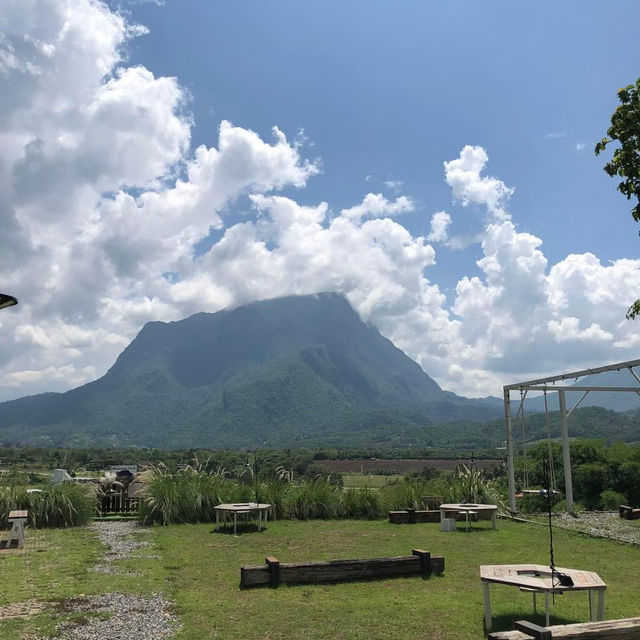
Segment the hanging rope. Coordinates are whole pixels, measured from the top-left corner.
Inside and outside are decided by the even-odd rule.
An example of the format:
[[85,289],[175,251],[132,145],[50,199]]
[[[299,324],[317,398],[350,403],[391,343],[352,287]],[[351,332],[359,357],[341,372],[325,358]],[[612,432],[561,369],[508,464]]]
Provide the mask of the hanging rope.
[[547,400],[547,392],[545,388],[544,393],[545,417],[547,436],[549,471],[549,477],[551,490],[555,491],[556,487],[556,481],[554,467],[551,439],[550,421]]
[[522,441],[523,463],[523,479],[524,489],[527,490],[529,489],[529,484],[527,460],[526,445],[526,420],[524,410],[524,398],[523,391],[524,390],[520,389],[521,402],[520,405],[521,423]]

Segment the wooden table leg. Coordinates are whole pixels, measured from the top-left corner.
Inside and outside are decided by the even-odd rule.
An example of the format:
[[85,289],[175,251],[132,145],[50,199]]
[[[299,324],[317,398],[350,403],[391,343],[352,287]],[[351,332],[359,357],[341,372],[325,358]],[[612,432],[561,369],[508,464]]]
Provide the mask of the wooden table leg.
[[237,533],[237,514],[234,510],[234,535],[238,534]]
[[593,589],[589,589],[588,591],[589,601],[589,618],[591,622],[595,622],[594,613],[594,594],[595,596]]
[[604,618],[605,595],[606,589],[602,588],[598,590],[598,607],[597,620],[603,620]]
[[484,598],[485,624],[486,631],[490,631],[492,627],[492,619],[489,588],[489,583],[483,580]]
[[493,511],[491,515],[492,523],[492,529],[497,529],[497,512],[495,511]]
[[549,610],[549,591],[545,591],[545,626],[549,626],[550,621]]

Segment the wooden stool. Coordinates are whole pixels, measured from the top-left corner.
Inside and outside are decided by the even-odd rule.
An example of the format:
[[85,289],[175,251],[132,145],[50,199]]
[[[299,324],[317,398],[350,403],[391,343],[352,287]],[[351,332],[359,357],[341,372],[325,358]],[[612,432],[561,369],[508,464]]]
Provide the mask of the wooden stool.
[[11,526],[8,539],[2,541],[2,542],[7,550],[15,546],[15,548],[22,548],[24,545],[25,534],[24,536],[24,526],[28,518],[28,510],[14,510],[9,513],[8,521]]

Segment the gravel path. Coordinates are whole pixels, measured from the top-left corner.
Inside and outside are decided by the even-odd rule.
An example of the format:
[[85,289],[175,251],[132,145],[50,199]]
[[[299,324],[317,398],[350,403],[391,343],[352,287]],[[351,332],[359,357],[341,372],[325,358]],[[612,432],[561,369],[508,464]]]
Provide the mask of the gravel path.
[[101,573],[109,574],[122,573],[121,569],[113,564],[117,560],[131,558],[134,551],[142,548],[151,546],[152,543],[135,540],[133,536],[150,532],[150,529],[142,527],[133,521],[96,521],[89,526],[96,533],[99,540],[107,549],[102,563],[94,566],[91,570]]
[[[56,630],[55,640],[161,640],[172,637],[181,627],[180,621],[172,612],[173,603],[161,593],[149,594],[108,593],[94,596],[83,596],[62,601],[55,605],[60,614],[76,614],[76,620],[61,623]],[[137,534],[148,533],[150,529],[140,527],[136,522],[120,521],[101,522],[97,521],[90,526],[107,549],[103,560],[90,570],[108,574],[123,573],[121,569],[113,564],[115,560],[130,558],[135,550],[152,546],[149,542],[134,540]],[[37,640],[53,640],[53,638],[40,638]]]
[[[640,521],[629,521],[619,517],[618,512],[579,512],[576,517],[563,513],[554,514],[552,521],[553,527],[570,529],[594,536],[607,538],[627,543],[640,545]],[[536,515],[527,515],[526,518],[538,522],[547,523],[546,516]]]
[[180,627],[179,620],[171,612],[172,603],[161,594],[138,595],[118,593],[111,593],[74,599],[72,602],[62,603],[61,607],[65,612],[84,613],[92,614],[75,622],[62,623],[58,628],[60,635],[57,640],[159,640],[172,637]]

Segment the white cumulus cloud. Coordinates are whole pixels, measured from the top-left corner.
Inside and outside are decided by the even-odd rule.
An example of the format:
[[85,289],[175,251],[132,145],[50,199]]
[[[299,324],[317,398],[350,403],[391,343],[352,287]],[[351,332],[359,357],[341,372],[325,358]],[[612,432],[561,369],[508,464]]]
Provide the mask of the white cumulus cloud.
[[[453,200],[480,212],[471,231],[450,237],[456,215],[441,210],[433,215],[428,236],[417,236],[402,224],[402,215],[419,209],[409,195],[364,194],[361,201],[334,213],[328,201],[304,205],[277,192],[283,188],[303,188],[319,170],[319,162],[305,160],[303,137],[288,138],[275,126],[269,139],[224,120],[220,123],[217,140],[192,149],[189,97],[177,78],[158,77],[146,67],[126,65],[126,43],[146,31],[93,0],[8,0],[0,6],[0,222],[4,234],[0,265],[2,290],[17,296],[21,303],[0,315],[0,399],[73,387],[103,374],[147,320],[176,320],[190,314],[281,295],[335,291],[345,295],[361,315],[415,359],[446,388],[468,395],[499,394],[502,385],[514,380],[631,358],[640,343],[638,324],[623,320],[626,309],[640,292],[640,260],[619,260],[604,266],[594,254],[571,254],[550,266],[539,237],[519,231],[508,208],[513,188],[485,172],[489,156],[483,147],[465,146],[458,157],[443,163]],[[461,275],[449,300],[430,276],[437,257],[431,242],[442,252],[471,243],[482,252],[474,274]]]

